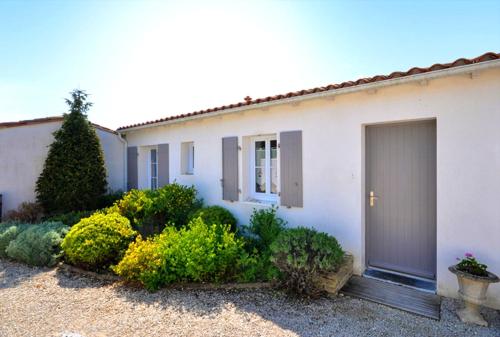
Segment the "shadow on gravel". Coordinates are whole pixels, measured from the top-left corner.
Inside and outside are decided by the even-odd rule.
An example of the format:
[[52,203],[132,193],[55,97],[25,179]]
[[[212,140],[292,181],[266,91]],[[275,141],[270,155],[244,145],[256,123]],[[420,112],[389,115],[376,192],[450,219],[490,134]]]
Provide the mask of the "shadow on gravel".
[[98,288],[110,285],[114,282],[110,280],[103,280],[91,277],[87,275],[83,275],[60,268],[57,268],[55,274],[59,286],[65,288],[77,289],[88,288]]
[[443,300],[441,321],[436,321],[373,303],[348,297],[338,297],[334,299],[324,298],[313,300],[305,300],[289,297],[282,292],[271,290],[172,290],[166,289],[153,293],[140,289],[134,289],[126,286],[118,285],[114,289],[116,294],[134,306],[145,305],[157,307],[166,310],[174,310],[180,313],[187,312],[208,319],[224,319],[223,311],[234,310],[241,314],[242,323],[251,322],[256,315],[300,336],[451,336],[500,336],[500,312],[486,308],[482,312],[490,324],[489,328],[467,325],[459,321],[455,314],[455,310],[460,305],[458,301],[447,299]]
[[[38,274],[51,270],[50,268],[31,267],[26,265],[4,259],[2,258],[0,261],[0,289],[13,288],[17,286],[26,281],[28,281],[34,277]],[[19,268],[20,265],[23,268]]]

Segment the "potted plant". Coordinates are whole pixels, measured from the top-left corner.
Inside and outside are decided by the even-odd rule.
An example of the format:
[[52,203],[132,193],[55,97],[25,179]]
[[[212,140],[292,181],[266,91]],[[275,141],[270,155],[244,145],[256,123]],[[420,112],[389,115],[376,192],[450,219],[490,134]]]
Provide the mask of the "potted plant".
[[479,310],[480,305],[484,303],[486,299],[486,294],[489,284],[500,281],[496,275],[488,271],[486,265],[478,262],[472,253],[466,253],[464,259],[456,258],[460,261],[455,265],[449,267],[449,270],[457,276],[459,287],[459,294],[465,303],[465,307],[457,311],[457,314],[462,322],[473,323],[484,326],[488,325],[480,313]]

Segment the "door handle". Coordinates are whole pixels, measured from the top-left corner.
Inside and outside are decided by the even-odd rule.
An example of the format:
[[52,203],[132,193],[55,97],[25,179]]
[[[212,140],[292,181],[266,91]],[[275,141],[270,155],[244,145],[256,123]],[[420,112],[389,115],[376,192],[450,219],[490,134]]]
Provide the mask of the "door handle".
[[377,198],[379,197],[374,195],[374,191],[370,191],[369,196],[369,203],[370,207],[374,207],[375,205],[375,200],[379,199]]

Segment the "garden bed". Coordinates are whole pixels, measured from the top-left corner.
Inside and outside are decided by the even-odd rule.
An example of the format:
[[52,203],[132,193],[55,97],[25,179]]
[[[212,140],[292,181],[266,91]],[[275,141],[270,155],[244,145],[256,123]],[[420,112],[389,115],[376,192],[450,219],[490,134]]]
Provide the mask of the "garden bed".
[[[165,289],[186,290],[230,290],[261,289],[268,289],[273,287],[272,282],[253,282],[249,283],[177,283],[166,286]],[[87,270],[63,263],[58,264],[58,270],[62,272],[80,276],[87,277],[98,280],[112,283],[117,282],[121,282],[125,284],[133,284],[130,282],[124,281],[122,278],[110,272],[106,272],[100,273]]]

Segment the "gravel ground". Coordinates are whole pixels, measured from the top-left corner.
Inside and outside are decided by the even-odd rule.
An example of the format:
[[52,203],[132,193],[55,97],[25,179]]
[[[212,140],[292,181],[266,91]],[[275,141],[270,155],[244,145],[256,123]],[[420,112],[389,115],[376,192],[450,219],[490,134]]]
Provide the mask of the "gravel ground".
[[206,291],[163,290],[153,294],[140,289],[135,289],[60,272],[54,269],[36,268],[0,260],[0,336],[69,336],[73,337],[114,336],[323,336],[500,336],[500,313],[486,308],[483,313],[491,326],[486,328],[462,324],[453,313],[458,304],[455,300],[444,299],[442,307],[442,319],[438,322],[369,302],[347,297],[309,301],[291,299],[279,292],[270,290]]

